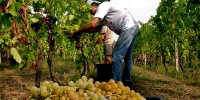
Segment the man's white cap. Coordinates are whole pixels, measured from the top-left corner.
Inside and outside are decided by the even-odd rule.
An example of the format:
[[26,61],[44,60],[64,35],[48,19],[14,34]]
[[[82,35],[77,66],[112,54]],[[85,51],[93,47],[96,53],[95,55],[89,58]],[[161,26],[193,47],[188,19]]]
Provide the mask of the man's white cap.
[[91,4],[89,5],[95,4],[99,4],[97,5],[101,4],[101,2],[94,0],[87,0],[87,4]]

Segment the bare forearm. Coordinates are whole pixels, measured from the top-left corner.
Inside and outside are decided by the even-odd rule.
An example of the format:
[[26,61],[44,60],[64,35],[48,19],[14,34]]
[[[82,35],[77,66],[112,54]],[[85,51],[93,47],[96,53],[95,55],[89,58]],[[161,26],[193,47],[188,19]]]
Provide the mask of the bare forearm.
[[102,26],[100,25],[101,26],[97,26],[88,30],[87,32],[89,33],[93,33],[98,32],[101,30]]
[[88,32],[90,29],[95,28],[99,20],[99,18],[94,18],[92,21],[86,24],[81,28],[79,30],[75,31],[75,35],[76,35],[80,34],[84,32]]
[[102,42],[105,37],[105,35],[106,34],[102,33],[95,43],[95,45],[101,42],[101,40]]
[[94,28],[93,24],[91,22],[85,25],[81,28],[79,30],[75,31],[75,35],[81,34],[82,33],[87,32],[91,29]]
[[99,43],[103,40],[102,38],[98,38],[98,39],[95,43],[95,45]]

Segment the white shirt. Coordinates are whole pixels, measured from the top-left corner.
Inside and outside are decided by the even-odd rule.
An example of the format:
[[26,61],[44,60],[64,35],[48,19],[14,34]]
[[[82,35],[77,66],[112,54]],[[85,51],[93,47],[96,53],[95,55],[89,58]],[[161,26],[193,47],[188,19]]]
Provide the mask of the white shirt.
[[99,24],[105,25],[107,26],[113,31],[117,34],[119,35],[121,32],[122,31],[127,29],[133,26],[138,23],[133,19],[133,18],[129,12],[129,11],[124,8],[124,7],[117,4],[113,2],[106,2],[108,1],[104,2],[99,5],[95,14],[94,17],[100,18],[101,20]]
[[100,32],[101,33],[105,33],[104,43],[107,44],[112,44],[116,41],[115,40],[114,34],[116,34],[107,27],[108,26],[103,26]]

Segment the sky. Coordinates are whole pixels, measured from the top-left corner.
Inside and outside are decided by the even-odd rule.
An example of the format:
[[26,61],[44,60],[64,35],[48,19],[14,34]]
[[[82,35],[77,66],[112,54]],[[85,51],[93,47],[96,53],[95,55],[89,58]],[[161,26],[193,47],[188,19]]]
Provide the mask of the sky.
[[[160,0],[112,0],[110,1],[119,2],[125,2],[131,5],[131,9],[132,8],[136,18],[141,22],[144,23],[148,22],[148,21],[150,18],[150,16],[155,16],[156,14],[156,10],[159,5],[159,3],[162,1]],[[88,2],[91,2],[91,0],[88,0]]]
[[157,11],[155,10],[158,8],[159,4],[161,1],[162,0],[131,0],[132,2],[130,3],[134,6],[132,6],[134,11],[134,13],[138,20],[144,23],[148,22],[148,21],[150,18],[150,16],[155,16]]

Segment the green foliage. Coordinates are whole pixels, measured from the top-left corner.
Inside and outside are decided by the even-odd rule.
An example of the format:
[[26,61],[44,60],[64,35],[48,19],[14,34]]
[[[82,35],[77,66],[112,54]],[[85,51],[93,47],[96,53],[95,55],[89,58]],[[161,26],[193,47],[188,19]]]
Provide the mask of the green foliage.
[[1,12],[0,11],[1,16],[0,17],[1,21],[0,24],[0,28],[5,28],[6,26],[6,28],[11,26],[11,21],[10,16],[12,15],[8,14],[4,14]]
[[9,14],[10,12],[12,16],[17,16],[18,14],[18,10],[22,5],[22,3],[21,2],[17,2],[14,0],[12,0],[12,3],[9,9]]
[[19,69],[23,67],[24,66],[24,62],[20,62],[22,63],[19,63],[18,67]]
[[14,59],[19,63],[21,63],[22,60],[21,57],[16,49],[17,48],[11,48],[11,51],[10,51]]
[[35,18],[31,18],[31,20],[33,23],[37,23],[39,20],[40,19]]
[[[8,13],[0,12],[0,29],[1,27],[0,35],[1,39],[0,40],[1,47],[6,46],[10,48],[14,46],[16,47],[18,52],[19,52],[20,56],[16,56],[16,53],[14,58],[17,59],[17,62],[21,62],[18,67],[21,68],[26,60],[37,60],[37,56],[40,51],[38,47],[38,42],[33,39],[34,38],[40,41],[42,46],[42,50],[46,55],[50,49],[48,39],[51,33],[53,37],[51,38],[55,41],[56,47],[55,46],[57,52],[61,48],[63,48],[64,53],[68,56],[75,56],[78,64],[79,64],[87,60],[91,62],[91,56],[89,55],[94,55],[96,47],[98,50],[98,55],[103,56],[103,50],[101,49],[104,45],[99,45],[94,48],[93,44],[98,35],[97,34],[89,35],[84,34],[80,36],[82,43],[84,43],[83,51],[76,49],[76,43],[69,40],[66,35],[69,35],[73,31],[77,30],[92,19],[92,15],[90,15],[89,10],[91,9],[91,5],[86,4],[85,0],[50,0],[52,1],[44,0],[31,0],[27,1],[19,0],[12,0],[12,2],[8,9]],[[22,10],[22,5],[26,6],[26,15],[25,21],[22,17],[19,12]],[[19,28],[18,33],[14,33],[12,25],[14,18],[17,22],[17,27]],[[18,37],[19,33],[22,33],[24,39],[22,44],[18,44]],[[1,5],[6,6],[8,1],[6,0],[2,0],[0,3]],[[27,38],[30,42],[30,45],[25,44]],[[42,8],[45,12],[40,12]],[[49,32],[51,28],[54,32]],[[25,29],[23,27],[28,24]],[[84,57],[80,54],[84,53]],[[29,12],[33,10],[35,12]],[[46,21],[48,16],[48,22]],[[80,70],[81,68],[83,66],[80,66]],[[18,58],[21,57],[21,60]],[[15,34],[14,36],[13,38],[13,34]]]
[[[150,61],[151,65],[151,67],[146,67],[151,70],[155,70],[166,75],[180,79],[188,80],[189,82],[193,83],[197,83],[200,81],[197,78],[199,72],[195,71],[194,70],[199,70],[200,59],[199,54],[200,49],[199,40],[200,40],[199,35],[200,29],[199,31],[200,23],[198,13],[200,13],[200,8],[198,0],[161,0],[159,7],[157,9],[157,13],[156,15],[151,17],[151,19],[146,23],[141,23],[141,27],[137,38],[135,46],[134,57],[138,57],[141,53],[143,53],[147,54],[147,61]],[[176,42],[178,45],[178,51],[179,63],[181,67],[182,67],[184,71],[181,71],[181,69],[178,73],[175,68],[175,48],[174,46]],[[163,67],[163,63],[165,63],[168,70],[167,70]],[[166,62],[163,62],[163,61],[165,57]],[[190,72],[190,70],[193,70],[193,72]],[[158,63],[158,65],[155,64]],[[162,65],[159,64],[162,63]]]
[[[179,53],[180,57],[188,58],[191,51],[197,51],[199,50],[198,46],[200,45],[196,44],[199,40],[198,35],[199,31],[198,26],[200,22],[198,20],[199,17],[197,17],[199,10],[199,6],[195,4],[194,4],[192,0],[186,1],[188,0],[162,0],[160,3],[159,7],[157,9],[157,15],[151,17],[147,24],[146,22],[145,24],[141,23],[141,27],[136,41],[135,52],[136,55],[140,55],[141,53],[145,53],[148,55],[163,55],[160,53],[164,52],[164,56],[168,59],[170,59],[175,56],[174,55],[175,48],[174,47],[175,42],[177,39]],[[195,59],[195,55],[199,55],[197,54],[196,53],[193,57],[192,59]]]

